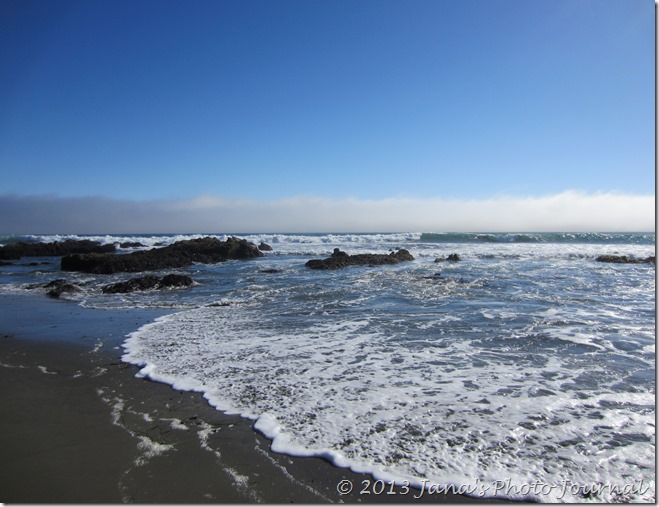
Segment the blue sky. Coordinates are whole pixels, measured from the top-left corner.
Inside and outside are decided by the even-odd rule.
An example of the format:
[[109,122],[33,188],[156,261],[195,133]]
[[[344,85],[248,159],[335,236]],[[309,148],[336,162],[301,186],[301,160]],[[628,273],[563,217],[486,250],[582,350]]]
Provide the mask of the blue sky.
[[[151,203],[197,209],[202,198],[209,213],[220,212],[217,203],[282,203],[305,200],[309,214],[319,198],[336,203],[457,202],[463,204],[497,199],[540,199],[554,195],[625,196],[638,217],[653,215],[630,229],[654,227],[654,212],[647,209],[647,198],[655,193],[654,150],[654,3],[650,0],[271,0],[209,1],[134,0],[92,1],[3,0],[0,4],[0,198],[34,202],[99,197],[119,205]],[[269,213],[264,213],[252,227],[267,230]],[[12,216],[0,220],[0,230],[9,228]],[[449,226],[438,220],[437,231]]]

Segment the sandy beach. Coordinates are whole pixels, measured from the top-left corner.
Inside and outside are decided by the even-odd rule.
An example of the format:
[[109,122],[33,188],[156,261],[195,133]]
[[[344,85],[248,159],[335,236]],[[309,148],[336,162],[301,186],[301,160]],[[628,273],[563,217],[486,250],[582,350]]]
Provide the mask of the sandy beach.
[[[0,395],[3,400],[0,417],[0,452],[3,456],[0,474],[0,501],[7,503],[155,503],[284,503],[365,502],[386,503],[475,501],[470,497],[420,494],[418,490],[387,489],[379,495],[361,493],[372,478],[335,467],[320,458],[295,458],[269,451],[269,441],[253,430],[251,421],[216,411],[197,393],[177,391],[166,385],[134,377],[138,368],[120,362],[122,336],[161,313],[152,311],[89,310],[70,302],[53,301],[43,297],[2,296],[3,328],[0,332]],[[348,480],[353,487],[349,494],[338,494],[337,485]]]

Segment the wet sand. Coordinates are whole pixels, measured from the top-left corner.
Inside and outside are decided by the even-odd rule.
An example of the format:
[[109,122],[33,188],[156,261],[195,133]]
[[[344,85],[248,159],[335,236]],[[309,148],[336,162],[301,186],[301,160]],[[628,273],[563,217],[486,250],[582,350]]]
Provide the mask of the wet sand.
[[[337,502],[396,503],[474,502],[483,500],[454,495],[421,495],[418,490],[387,489],[379,495],[360,493],[371,477],[335,467],[320,458],[298,458],[270,452],[269,441],[252,429],[252,421],[224,414],[209,406],[199,393],[174,391],[170,386],[134,377],[138,368],[120,362],[122,336],[164,312],[85,310],[74,303],[8,295],[0,301],[0,456],[0,502],[11,503],[262,503],[314,503]],[[341,481],[351,481],[352,493],[341,495],[336,488]]]

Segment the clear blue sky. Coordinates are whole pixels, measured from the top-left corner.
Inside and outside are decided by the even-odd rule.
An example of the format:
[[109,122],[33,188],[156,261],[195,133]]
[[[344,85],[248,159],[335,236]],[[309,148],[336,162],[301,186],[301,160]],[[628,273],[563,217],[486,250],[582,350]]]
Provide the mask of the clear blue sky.
[[101,1],[1,0],[0,7],[0,193],[23,197],[50,193],[63,198],[93,196],[136,201],[191,199],[203,194],[232,199],[273,200],[303,196],[337,199],[433,198],[482,199],[500,195],[539,196],[571,190],[588,193],[609,192],[648,196],[654,194],[654,2],[650,0],[195,0],[123,0]]

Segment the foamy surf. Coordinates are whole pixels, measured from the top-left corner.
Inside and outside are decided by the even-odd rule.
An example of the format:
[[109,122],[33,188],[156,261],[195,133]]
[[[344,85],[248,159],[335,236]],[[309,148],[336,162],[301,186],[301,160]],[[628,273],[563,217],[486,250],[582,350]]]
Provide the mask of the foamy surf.
[[[254,420],[256,429],[271,439],[274,451],[299,456],[320,456],[338,466],[372,474],[374,478],[436,491],[445,489],[473,496],[550,501],[650,501],[654,500],[655,406],[655,275],[654,266],[596,263],[598,255],[624,255],[641,258],[654,254],[654,234],[400,234],[252,234],[247,240],[272,244],[274,250],[253,261],[191,266],[182,271],[197,283],[185,290],[137,292],[125,295],[103,294],[101,286],[130,278],[132,274],[100,275],[65,274],[80,289],[64,298],[83,306],[112,309],[154,308],[172,313],[140,328],[126,340],[124,360],[140,366],[140,375],[185,390],[200,392],[217,409]],[[355,253],[385,253],[399,247],[408,249],[417,260],[395,266],[361,267],[322,273],[304,268],[308,259],[328,256],[334,248]],[[22,260],[2,268],[2,292],[46,297],[36,288],[63,275],[52,258],[35,267]],[[134,243],[119,250],[146,249],[196,235],[98,237],[99,241]],[[460,253],[461,262],[433,262],[452,253]]]
[[214,407],[255,420],[255,428],[272,440],[272,450],[296,456],[321,456],[337,466],[371,474],[377,479],[428,488],[451,484],[468,495],[546,501],[649,501],[654,495],[654,385],[643,373],[654,369],[653,301],[647,271],[627,272],[629,287],[609,285],[621,275],[593,264],[590,273],[581,266],[555,263],[497,259],[486,265],[450,267],[446,275],[459,274],[468,280],[437,283],[425,276],[419,263],[406,267],[355,270],[319,275],[295,271],[296,284],[272,298],[260,296],[238,306],[205,306],[173,314],[141,328],[126,341],[124,360],[142,366],[141,375],[185,389],[201,391]]

